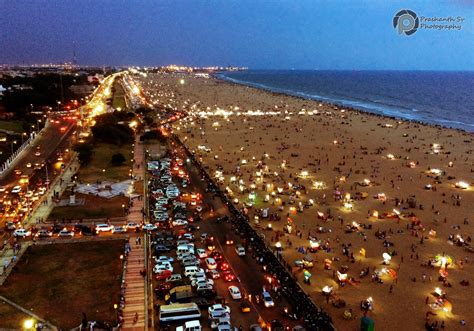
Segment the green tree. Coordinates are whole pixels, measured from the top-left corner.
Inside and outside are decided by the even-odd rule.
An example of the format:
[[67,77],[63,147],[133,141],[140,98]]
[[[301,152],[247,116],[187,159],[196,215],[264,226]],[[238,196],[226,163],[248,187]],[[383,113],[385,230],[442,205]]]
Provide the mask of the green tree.
[[111,161],[112,165],[117,166],[119,166],[123,164],[126,160],[125,156],[121,153],[117,153],[113,155],[112,154]]

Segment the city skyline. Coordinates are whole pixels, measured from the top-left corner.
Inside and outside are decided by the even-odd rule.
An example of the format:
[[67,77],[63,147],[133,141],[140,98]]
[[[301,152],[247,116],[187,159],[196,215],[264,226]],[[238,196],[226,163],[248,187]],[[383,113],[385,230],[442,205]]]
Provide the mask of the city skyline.
[[[473,37],[472,5],[464,1],[453,1],[434,4],[426,1],[379,3],[368,1],[356,3],[342,1],[332,4],[321,1],[301,1],[296,5],[288,1],[268,2],[232,1],[224,3],[216,2],[209,3],[184,1],[172,2],[118,2],[103,1],[99,3],[84,1],[62,3],[57,1],[3,3],[0,7],[6,18],[0,24],[0,41],[4,46],[0,60],[4,64],[58,63],[73,61],[75,52],[78,65],[106,65],[117,66],[128,65],[149,66],[175,64],[193,66],[227,65],[244,66],[253,69],[383,70],[474,70],[473,56],[474,45],[468,41]],[[462,17],[461,29],[447,31],[423,29],[410,36],[399,35],[392,25],[393,16],[401,9],[412,9],[418,16],[437,17]]]

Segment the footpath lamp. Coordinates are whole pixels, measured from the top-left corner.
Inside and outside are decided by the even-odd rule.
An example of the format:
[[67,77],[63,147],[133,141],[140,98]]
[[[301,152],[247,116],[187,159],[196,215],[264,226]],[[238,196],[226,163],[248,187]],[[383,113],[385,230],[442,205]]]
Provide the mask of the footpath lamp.
[[14,152],[13,147],[14,144],[17,144],[17,142],[15,139],[13,142],[12,140],[11,147],[11,154],[13,155]]
[[26,330],[32,330],[34,329],[34,325],[35,323],[34,319],[30,318],[31,319],[26,319],[23,323],[23,329]]

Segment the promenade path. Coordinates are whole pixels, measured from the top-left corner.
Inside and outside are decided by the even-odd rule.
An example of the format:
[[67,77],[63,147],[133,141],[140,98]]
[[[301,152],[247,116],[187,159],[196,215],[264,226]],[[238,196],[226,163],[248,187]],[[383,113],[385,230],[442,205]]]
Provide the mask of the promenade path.
[[[147,330],[147,325],[145,312],[146,306],[146,277],[140,273],[146,270],[145,263],[145,247],[144,238],[142,233],[135,233],[130,238],[130,242],[131,250],[127,259],[127,269],[125,275],[126,288],[125,291],[125,305],[123,314],[124,322],[121,330],[130,331]],[[134,147],[134,162],[133,175],[135,180],[142,183],[144,176],[144,163],[143,165],[144,151],[143,146],[137,136]],[[131,204],[127,218],[129,222],[134,222],[140,225],[144,220],[144,215],[143,211],[144,205],[143,197],[139,196],[131,201]]]

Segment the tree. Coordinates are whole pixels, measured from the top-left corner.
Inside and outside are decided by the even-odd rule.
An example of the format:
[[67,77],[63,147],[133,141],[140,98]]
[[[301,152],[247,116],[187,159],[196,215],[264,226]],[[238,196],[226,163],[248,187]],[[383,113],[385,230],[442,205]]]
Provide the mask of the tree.
[[123,164],[126,160],[125,156],[121,153],[117,153],[113,155],[112,154],[111,161],[112,165],[117,166],[119,166]]
[[73,146],[73,150],[75,150],[78,154],[79,161],[83,164],[87,164],[91,161],[93,152],[93,148],[92,144],[88,143],[83,143],[85,144],[77,144]]

